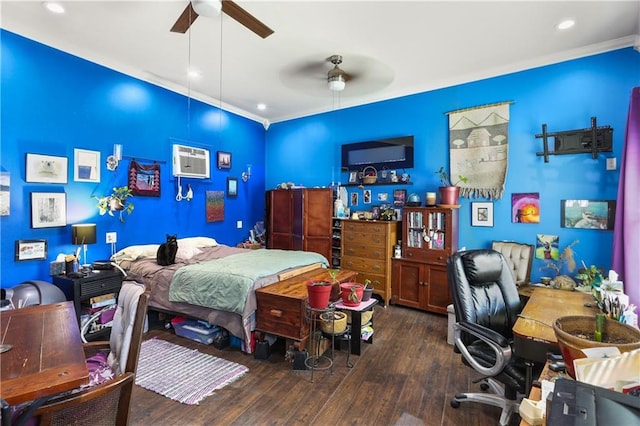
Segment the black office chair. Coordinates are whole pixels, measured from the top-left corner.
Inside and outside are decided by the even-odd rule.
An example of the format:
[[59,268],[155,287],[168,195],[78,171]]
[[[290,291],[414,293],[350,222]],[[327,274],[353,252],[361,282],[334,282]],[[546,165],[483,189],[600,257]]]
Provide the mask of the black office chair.
[[456,323],[454,327],[455,345],[462,355],[463,362],[482,374],[482,378],[474,382],[481,382],[480,388],[493,393],[459,393],[451,401],[451,407],[458,408],[463,401],[473,401],[502,408],[500,425],[507,425],[513,413],[518,413],[519,404],[526,391],[525,387],[527,368],[523,360],[516,358],[512,351],[512,328],[521,309],[521,305],[516,285],[508,265],[502,254],[492,249],[480,249],[454,253],[447,261],[448,279],[455,309]]

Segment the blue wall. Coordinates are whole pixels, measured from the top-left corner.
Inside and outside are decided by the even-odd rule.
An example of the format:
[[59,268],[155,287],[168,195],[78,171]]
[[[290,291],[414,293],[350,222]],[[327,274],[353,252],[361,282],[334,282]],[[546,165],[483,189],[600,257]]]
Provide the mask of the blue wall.
[[[273,124],[267,132],[267,188],[284,181],[290,181],[308,186],[327,186],[333,181],[345,183],[348,179],[346,173],[339,174],[341,144],[412,134],[415,138],[415,167],[409,171],[413,186],[371,186],[373,201],[379,192],[387,192],[391,198],[394,187],[419,194],[424,203],[426,191],[436,191],[439,184],[435,171],[442,165],[449,169],[447,112],[464,108],[511,100],[509,131],[509,167],[504,196],[494,203],[494,228],[470,226],[471,201],[484,201],[462,199],[460,213],[460,245],[468,248],[488,247],[493,239],[513,240],[535,244],[537,234],[559,235],[561,248],[575,240],[581,241],[575,246],[576,260],[608,269],[611,263],[612,231],[560,228],[560,199],[616,199],[619,171],[606,171],[605,162],[607,157],[615,156],[620,163],[631,90],[640,84],[640,53],[629,48],[621,50],[475,82],[339,111]],[[589,128],[591,116],[597,117],[598,126],[609,125],[614,129],[614,153],[601,153],[596,161],[588,154],[552,156],[547,164],[535,153],[542,150],[542,141],[534,137],[541,132],[541,125],[546,122],[549,132]],[[511,223],[511,193],[540,193],[541,220],[539,224]],[[540,271],[541,261],[535,259],[532,271],[533,278],[548,275],[550,271]],[[374,204],[362,205],[362,189],[348,187],[349,192],[358,192],[360,203],[355,209],[368,210]]]
[[[249,228],[264,215],[264,190],[286,180],[308,186],[323,186],[348,179],[340,170],[340,144],[411,134],[415,135],[416,167],[408,171],[414,184],[400,187],[421,195],[439,186],[435,170],[449,162],[447,111],[502,101],[511,101],[509,167],[504,198],[495,202],[494,228],[470,227],[470,200],[463,198],[460,213],[460,246],[487,247],[492,239],[506,239],[534,243],[536,234],[559,234],[561,247],[578,238],[577,259],[609,269],[611,258],[612,232],[560,228],[560,199],[616,199],[618,171],[605,171],[605,157],[614,156],[620,161],[631,88],[640,85],[640,55],[631,48],[485,80],[348,109],[272,124],[266,133],[261,124],[192,100],[189,114],[185,97],[1,30],[2,51],[0,167],[11,174],[11,216],[0,217],[1,257],[0,283],[7,288],[28,279],[48,280],[49,262],[59,253],[72,253],[70,224],[90,221],[98,224],[98,243],[89,247],[89,261],[108,257],[110,248],[104,241],[106,231],[118,232],[118,249],[127,245],[162,242],[167,232],[182,236],[209,235],[230,246],[246,238]],[[104,195],[110,188],[126,184],[128,159],[114,172],[106,171],[105,161],[115,143],[122,143],[125,156],[163,160],[161,198],[134,197],[135,212],[122,224],[110,216],[99,216],[91,195]],[[534,138],[545,122],[550,132],[586,128],[594,115],[600,124],[614,127],[614,154],[601,154],[596,161],[588,155],[553,156],[547,164],[534,154],[542,149],[541,140]],[[175,140],[210,149],[213,158],[217,149],[232,152],[232,170],[223,172],[213,168],[210,180],[189,180],[196,196],[191,202],[175,202],[176,180],[171,175],[171,145]],[[43,191],[67,193],[67,227],[31,229],[30,193]],[[25,156],[27,152],[69,157],[69,177],[67,185],[25,183]],[[225,221],[212,223],[205,222],[204,193],[208,190],[225,190],[227,176],[239,178],[247,163],[252,164],[252,179],[246,184],[240,181],[238,199],[225,198]],[[511,193],[539,192],[542,214],[540,224],[514,224],[510,218]],[[73,182],[73,148],[101,151],[102,158],[101,183]],[[14,241],[22,239],[47,239],[50,253],[46,261],[14,262]],[[380,191],[392,194],[393,187],[372,186],[374,201]],[[534,278],[542,275],[538,260],[533,269]],[[236,230],[236,220],[242,220],[245,227]]]
[[[250,229],[256,221],[262,220],[264,211],[264,129],[261,124],[221,110],[192,100],[189,114],[186,97],[31,41],[6,31],[2,31],[1,153],[0,166],[10,174],[10,215],[1,217],[1,286],[9,287],[28,279],[49,280],[49,263],[60,253],[73,253],[76,247],[71,244],[71,223],[96,222],[98,242],[88,248],[89,261],[108,258],[111,247],[105,243],[105,232],[116,231],[118,235],[117,250],[131,244],[161,243],[168,232],[183,237],[199,235],[212,236],[222,243],[233,245],[247,238]],[[125,158],[115,172],[106,170],[106,157],[112,153],[114,143],[123,144],[123,155],[161,161],[161,197],[133,197],[135,209],[123,224],[113,217],[99,215],[92,195],[105,195],[115,186],[126,185],[129,160]],[[171,146],[175,141],[211,150],[212,174],[209,180],[182,179],[185,194],[187,182],[191,184],[195,197],[192,201],[175,202],[177,183],[172,175]],[[31,192],[65,192],[67,196],[67,227],[31,229],[30,196]],[[60,156],[69,158],[68,184],[43,184],[25,183],[25,153]],[[239,179],[239,193],[236,199],[225,198],[225,217],[223,222],[207,223],[205,219],[205,190],[226,190],[226,177],[235,177]],[[73,182],[74,147],[101,152],[101,183]],[[49,253],[46,261],[14,262],[14,241],[27,239],[47,239]],[[219,171],[214,165],[217,150],[232,152],[232,170]],[[252,164],[252,178],[245,184],[240,179],[247,164]],[[236,229],[237,220],[243,221],[243,229]]]

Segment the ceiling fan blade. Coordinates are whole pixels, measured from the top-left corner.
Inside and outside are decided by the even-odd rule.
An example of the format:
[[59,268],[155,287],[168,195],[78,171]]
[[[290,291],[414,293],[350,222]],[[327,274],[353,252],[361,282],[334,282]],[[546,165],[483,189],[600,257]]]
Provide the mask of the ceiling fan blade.
[[274,33],[274,31],[246,11],[233,1],[229,0],[222,0],[222,11],[229,16],[259,36],[263,39]]
[[191,2],[189,2],[185,9],[176,21],[170,31],[180,33],[185,33],[196,19],[199,16],[193,8]]

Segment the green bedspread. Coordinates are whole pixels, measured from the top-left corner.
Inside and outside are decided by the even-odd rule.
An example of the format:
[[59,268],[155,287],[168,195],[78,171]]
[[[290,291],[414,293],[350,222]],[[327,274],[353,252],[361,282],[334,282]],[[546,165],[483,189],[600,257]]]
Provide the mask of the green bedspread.
[[182,267],[175,272],[170,285],[169,300],[173,302],[185,302],[196,305],[242,314],[249,293],[257,280],[292,268],[318,263],[328,266],[326,258],[319,253],[270,249],[268,250],[254,250],[196,264]]

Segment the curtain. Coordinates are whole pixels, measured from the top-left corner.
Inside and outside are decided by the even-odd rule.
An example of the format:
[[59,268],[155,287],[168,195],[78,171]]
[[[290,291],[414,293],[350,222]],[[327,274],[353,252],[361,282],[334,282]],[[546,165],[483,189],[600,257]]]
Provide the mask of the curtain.
[[640,198],[637,193],[640,185],[640,86],[632,90],[623,150],[620,171],[614,233],[612,267],[620,276],[624,284],[625,293],[630,297],[630,303],[640,307]]

